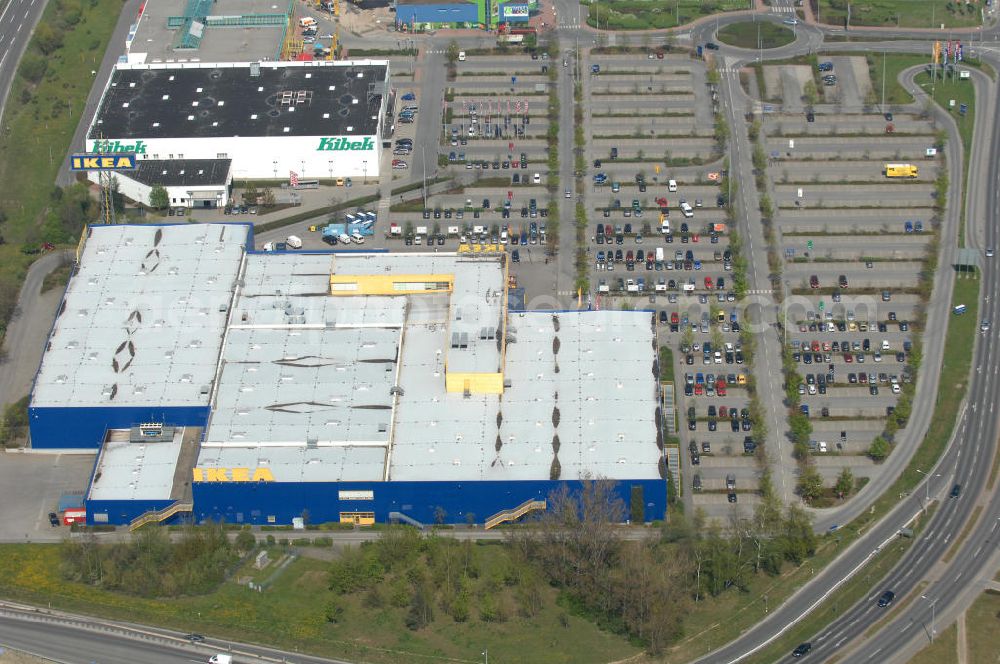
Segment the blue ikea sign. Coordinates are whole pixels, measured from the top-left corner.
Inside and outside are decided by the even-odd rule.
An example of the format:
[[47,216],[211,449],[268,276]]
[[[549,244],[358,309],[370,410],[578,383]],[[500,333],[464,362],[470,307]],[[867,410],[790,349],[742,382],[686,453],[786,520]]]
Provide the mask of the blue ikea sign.
[[70,170],[75,171],[96,171],[119,170],[135,170],[137,165],[135,153],[119,153],[117,154],[75,154],[70,156]]

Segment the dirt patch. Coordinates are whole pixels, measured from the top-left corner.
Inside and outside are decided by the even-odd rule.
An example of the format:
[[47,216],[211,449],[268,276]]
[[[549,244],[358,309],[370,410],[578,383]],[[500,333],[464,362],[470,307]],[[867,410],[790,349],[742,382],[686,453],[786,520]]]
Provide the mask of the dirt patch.
[[784,111],[794,113],[801,112],[804,107],[803,97],[805,83],[813,79],[809,66],[799,65],[788,65],[778,66],[764,66],[764,75],[768,97],[777,99],[780,95]]
[[303,573],[295,582],[295,587],[303,589],[316,588],[325,588],[329,582],[327,573],[320,570],[311,570]]

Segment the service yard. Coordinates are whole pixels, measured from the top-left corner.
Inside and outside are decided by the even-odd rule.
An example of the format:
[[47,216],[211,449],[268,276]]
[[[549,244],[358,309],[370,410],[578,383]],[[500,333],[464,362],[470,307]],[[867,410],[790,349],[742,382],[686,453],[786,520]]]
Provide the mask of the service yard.
[[[853,58],[819,58],[833,66],[819,75],[837,75],[838,105],[808,106],[801,112],[766,115],[759,144],[767,164],[768,190],[773,206],[773,228],[781,263],[787,325],[784,332],[789,358],[797,370],[787,389],[799,399],[792,403],[792,419],[807,418],[812,431],[803,447],[829,489],[846,467],[862,482],[880,472],[871,447],[877,436],[891,436],[896,430],[894,411],[901,398],[909,398],[915,377],[909,363],[913,342],[919,337],[928,287],[924,280],[927,255],[936,248],[938,177],[944,164],[932,150],[938,139],[932,122],[908,113],[844,113],[862,105],[870,84]],[[792,109],[802,100],[796,96]]]

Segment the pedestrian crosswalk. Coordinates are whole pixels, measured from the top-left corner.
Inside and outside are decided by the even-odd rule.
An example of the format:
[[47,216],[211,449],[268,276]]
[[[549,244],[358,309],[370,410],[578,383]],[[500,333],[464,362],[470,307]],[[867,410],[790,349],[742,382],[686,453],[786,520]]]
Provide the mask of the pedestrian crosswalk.
[[721,67],[716,70],[721,74],[726,74],[739,73],[740,68],[736,67]]
[[770,10],[774,13],[784,13],[795,14],[795,8],[791,6],[772,6]]
[[773,294],[774,291],[770,289],[750,289],[745,292],[749,295],[768,295]]

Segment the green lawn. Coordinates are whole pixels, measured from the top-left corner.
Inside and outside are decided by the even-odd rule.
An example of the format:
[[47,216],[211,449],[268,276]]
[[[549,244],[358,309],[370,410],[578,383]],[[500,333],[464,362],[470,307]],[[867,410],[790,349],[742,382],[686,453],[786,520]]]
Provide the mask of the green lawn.
[[[919,85],[929,94],[933,92],[933,98],[938,104],[952,115],[959,130],[967,159],[971,150],[972,137],[974,128],[975,90],[970,80],[954,79],[950,77],[943,80],[939,77],[937,81],[933,81],[929,73],[922,72],[915,77],[915,82]],[[960,114],[960,104],[967,104],[968,110],[965,115]],[[954,99],[954,107],[950,104]]]
[[[51,185],[68,150],[85,101],[93,82],[91,71],[97,69],[122,7],[122,0],[97,0],[80,4],[81,19],[74,29],[62,33],[64,46],[45,58],[46,73],[37,86],[29,85],[22,76],[23,63],[12,89],[3,120],[5,130],[0,138],[0,206],[8,213],[9,221],[3,226],[8,242],[35,241],[40,216],[47,203]],[[40,22],[49,24],[62,7],[53,1],[46,9]],[[32,54],[33,48],[29,48],[26,59]]]
[[700,17],[722,12],[748,9],[751,3],[746,0],[616,0],[612,3],[587,0],[583,0],[585,20],[589,26],[610,30],[640,30],[669,28],[688,23]]
[[868,55],[867,59],[873,92],[880,102],[882,98],[883,70],[885,71],[885,101],[887,105],[897,105],[913,103],[913,96],[903,88],[899,81],[899,74],[904,70],[915,65],[929,64],[931,60],[929,55],[892,54],[873,53]]
[[929,644],[910,660],[909,664],[957,664],[957,628],[954,624],[943,631],[939,629],[934,642]]
[[667,346],[661,346],[659,350],[659,360],[660,382],[674,382],[674,361],[673,352],[671,348]]
[[[851,2],[851,26],[893,26],[919,28],[940,28],[942,23],[946,28],[976,26],[981,24],[980,3],[966,4],[949,0],[860,0],[860,2]],[[824,23],[843,26],[846,19],[848,0],[818,0],[818,20]]]
[[791,43],[796,39],[793,31],[786,27],[769,22],[749,22],[744,22],[731,24],[720,29],[717,34],[718,40],[726,44],[740,48],[751,49],[761,48],[766,49],[777,48]]
[[[327,622],[326,610],[336,596],[328,587],[327,562],[301,557],[284,571],[265,592],[254,593],[231,581],[209,595],[171,599],[145,599],[113,593],[77,583],[67,582],[59,577],[59,547],[48,545],[3,545],[0,550],[0,595],[69,610],[202,633],[212,637],[235,639],[353,660],[379,663],[443,661],[450,658],[461,661],[477,661],[484,647],[497,662],[607,662],[631,657],[640,651],[623,638],[604,631],[557,605],[555,590],[543,584],[541,609],[532,620],[513,613],[506,620],[486,623],[478,619],[475,597],[471,602],[473,610],[467,622],[457,623],[435,606],[435,620],[426,628],[413,632],[405,626],[406,609],[387,604],[379,608],[363,605],[363,595],[349,595],[337,599],[343,611],[337,623]],[[483,580],[501,574],[510,563],[503,545],[474,545]],[[251,568],[237,572],[239,576],[253,574]],[[501,587],[497,594],[506,595],[510,590]]]
[[1000,593],[993,591],[985,591],[966,612],[966,621],[968,656],[968,664],[994,664],[998,661],[997,634],[1000,629]]

